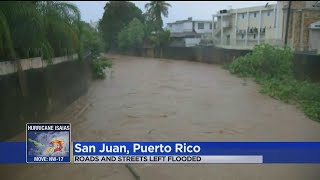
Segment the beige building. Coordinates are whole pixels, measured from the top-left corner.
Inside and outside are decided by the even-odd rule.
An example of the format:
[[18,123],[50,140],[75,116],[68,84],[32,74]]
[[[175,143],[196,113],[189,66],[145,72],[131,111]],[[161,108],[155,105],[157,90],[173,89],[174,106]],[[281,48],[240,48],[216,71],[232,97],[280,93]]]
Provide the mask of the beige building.
[[[320,1],[292,1],[290,16],[289,24],[288,39],[288,44],[296,51],[302,51],[315,52],[320,53]],[[288,1],[277,1],[283,8],[284,17],[287,18]],[[285,35],[285,29],[282,34],[283,38]],[[284,30],[286,27],[286,23],[283,24]]]
[[[267,43],[282,47],[284,43],[288,5],[288,1],[278,1],[277,4],[268,4],[264,6],[251,7],[238,9],[228,9],[219,11],[217,14],[213,15],[213,30],[212,34],[215,44],[222,47],[252,49],[256,44]],[[288,41],[288,45],[298,51],[311,51],[320,48],[319,43],[319,31],[318,24],[320,20],[320,10],[317,5],[317,1],[292,1],[289,25]]]

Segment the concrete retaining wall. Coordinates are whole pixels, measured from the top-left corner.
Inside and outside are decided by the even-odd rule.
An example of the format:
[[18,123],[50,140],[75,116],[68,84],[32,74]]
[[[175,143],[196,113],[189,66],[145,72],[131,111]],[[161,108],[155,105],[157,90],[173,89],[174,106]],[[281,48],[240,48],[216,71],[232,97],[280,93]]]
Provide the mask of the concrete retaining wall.
[[[1,123],[0,130],[0,141],[13,136],[25,129],[25,123],[30,122],[42,122],[48,119],[52,115],[62,110],[74,101],[79,97],[87,92],[89,80],[91,75],[90,73],[89,62],[72,61],[70,58],[64,57],[54,58],[54,65],[46,66],[41,59],[35,58],[22,61],[24,71],[27,83],[27,96],[22,96],[17,73],[14,73],[16,70],[13,64],[9,62],[2,62],[0,66],[2,69],[1,73],[6,73],[6,75],[0,75],[0,119]],[[8,67],[7,69],[3,67]]]
[[[162,58],[175,59],[182,59],[201,62],[210,63],[222,64],[229,63],[234,59],[240,56],[243,56],[252,51],[250,50],[242,50],[228,49],[213,47],[168,47],[163,49]],[[320,82],[320,55],[307,54],[303,54],[295,53],[293,61],[294,65],[294,69],[295,75],[298,79],[303,80],[307,79],[316,82]]]
[[[162,49],[161,58],[184,60],[196,61],[200,62],[221,64],[230,63],[234,59],[240,56],[243,56],[251,52],[251,50],[231,49],[222,48],[216,47],[167,47]],[[320,55],[306,54],[302,54],[296,53],[294,56],[294,71],[297,78],[302,80],[307,79],[314,81],[320,82]],[[152,57],[153,54],[156,57],[160,57],[160,53],[151,49],[136,49],[124,54],[131,55],[148,57]],[[154,54],[149,52],[156,52]]]
[[[21,62],[22,69],[25,70],[33,69],[44,68],[48,66],[48,62],[40,57],[35,57],[37,58],[31,58],[18,60]],[[13,73],[17,72],[17,68],[14,61],[4,61],[0,62],[0,75],[4,75]],[[71,56],[69,56],[57,57],[52,59],[52,63],[54,64],[58,64],[64,62],[73,60],[78,58],[78,56],[79,55],[75,54]]]

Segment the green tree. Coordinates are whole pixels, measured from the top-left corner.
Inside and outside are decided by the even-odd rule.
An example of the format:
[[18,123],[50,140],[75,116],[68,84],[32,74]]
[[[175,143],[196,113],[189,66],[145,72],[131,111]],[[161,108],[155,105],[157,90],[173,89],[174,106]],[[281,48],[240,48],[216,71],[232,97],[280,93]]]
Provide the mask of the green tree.
[[144,30],[144,26],[140,20],[136,18],[135,18],[129,23],[128,27],[127,32],[128,30],[128,38],[129,44],[133,47],[141,47],[143,43],[144,39],[144,34],[145,36]]
[[[7,1],[0,1],[0,60],[16,60],[22,58],[26,58],[34,56],[42,56],[50,60],[54,55],[63,55],[76,52],[80,53],[79,39],[80,35],[79,20],[80,22],[80,13],[77,7],[67,2],[47,1],[15,1],[11,2]],[[23,95],[27,95],[26,81],[22,69],[20,61],[15,61],[18,68],[19,81]]]
[[152,20],[155,21],[158,30],[162,30],[163,22],[161,15],[165,16],[163,17],[168,17],[168,8],[172,6],[171,5],[165,1],[151,1],[151,2],[146,4],[145,7],[147,9],[147,13],[151,15]]
[[128,32],[127,27],[125,27],[119,32],[118,37],[118,46],[123,49],[125,49],[129,47],[128,34]]
[[37,1],[33,2],[29,1],[16,1],[12,2],[4,1],[0,1],[0,58],[3,60],[11,60],[21,58],[26,58],[32,56],[37,56],[41,55],[49,59],[56,55],[63,55],[75,52],[79,50],[79,43],[80,31],[79,27],[80,13],[76,6],[66,2],[48,1]]
[[127,25],[129,26],[125,27],[124,27],[118,35],[118,41],[119,47],[124,48],[122,49],[128,48],[132,48],[141,47],[143,44],[144,39],[145,35],[144,30],[144,26],[142,22],[139,19],[135,18]]
[[144,22],[142,12],[138,7],[136,7],[134,3],[126,1],[109,1],[111,2],[107,2],[104,8],[105,11],[101,20],[99,23],[99,28],[102,34],[103,42],[104,40],[106,50],[119,47],[118,46],[118,33],[126,26],[127,26],[132,19],[135,18],[139,19],[142,22]]
[[171,39],[170,38],[170,31],[168,30],[163,30],[165,31],[156,32],[158,33],[153,33],[149,38],[149,39],[152,43],[156,45],[156,50],[157,50],[159,54],[157,55],[160,57],[162,57],[162,48],[166,46],[170,43]]
[[143,14],[145,22],[144,20],[144,28],[145,34],[147,38],[151,36],[153,32],[156,32],[157,30],[157,26],[155,22],[152,18],[150,14],[147,12]]
[[103,49],[103,45],[99,32],[88,24],[88,23],[81,21],[81,31],[82,29],[81,38],[81,48],[85,55],[89,55],[90,54],[93,59],[97,58],[102,50]]

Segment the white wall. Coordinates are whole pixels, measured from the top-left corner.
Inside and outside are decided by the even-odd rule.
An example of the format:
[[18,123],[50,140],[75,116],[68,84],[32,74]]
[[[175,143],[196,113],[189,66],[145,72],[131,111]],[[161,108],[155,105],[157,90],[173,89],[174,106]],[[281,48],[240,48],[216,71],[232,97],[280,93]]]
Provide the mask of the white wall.
[[[42,68],[43,68],[49,65],[48,64],[46,60],[41,59],[41,57],[37,57],[35,58],[23,59],[19,60],[21,63],[22,69],[24,70]],[[5,62],[0,62],[0,75],[4,75],[13,73],[17,72],[17,68],[14,61],[3,61]],[[73,60],[78,58],[77,54],[72,55],[74,56],[67,57],[69,56],[57,57],[52,59],[54,65],[55,64],[61,63],[63,62]]]
[[190,47],[198,45],[200,42],[200,38],[184,38],[185,42],[185,46],[188,47]]
[[190,21],[186,22],[184,22],[171,24],[171,28],[168,24],[168,28],[171,32],[175,33],[186,32],[192,32],[192,22]]
[[186,32],[192,32],[193,28],[192,26],[192,22],[190,21],[186,22],[184,22],[183,25],[183,31]]
[[[199,33],[211,33],[212,31],[212,29],[210,29],[210,24],[212,23],[208,22],[199,22],[195,21],[194,24],[195,24],[195,28],[194,26],[196,32]],[[198,26],[199,23],[204,23],[204,29],[199,29]]]

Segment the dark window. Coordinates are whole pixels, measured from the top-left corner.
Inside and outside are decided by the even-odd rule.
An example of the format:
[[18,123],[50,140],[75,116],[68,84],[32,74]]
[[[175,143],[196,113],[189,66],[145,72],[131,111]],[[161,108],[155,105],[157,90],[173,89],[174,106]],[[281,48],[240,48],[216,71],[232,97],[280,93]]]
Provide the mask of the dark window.
[[253,38],[256,39],[256,34],[255,35],[254,33]]
[[212,24],[210,22],[210,29],[212,29]]
[[244,12],[242,15],[242,19],[244,19]]
[[254,16],[255,18],[257,14],[257,13],[255,11]]
[[268,11],[267,14],[267,16],[270,16],[270,11]]
[[214,29],[216,29],[216,23],[214,23]]
[[241,35],[242,39],[244,39],[244,34]]
[[198,29],[204,29],[204,23],[198,23]]

